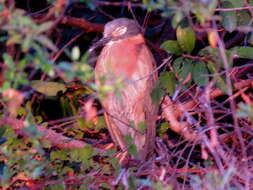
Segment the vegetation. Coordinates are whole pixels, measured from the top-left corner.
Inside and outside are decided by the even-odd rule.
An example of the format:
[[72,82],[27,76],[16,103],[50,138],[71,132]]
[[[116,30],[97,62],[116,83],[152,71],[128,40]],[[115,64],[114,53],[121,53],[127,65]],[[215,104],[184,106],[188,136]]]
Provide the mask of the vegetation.
[[[34,1],[0,0],[0,61],[1,65],[0,80],[0,175],[1,189],[118,189],[146,189],[169,190],[191,189],[196,190],[253,189],[252,157],[253,115],[252,71],[253,65],[253,0],[197,0],[157,0],[108,1],[100,0],[40,0]],[[160,105],[160,112],[157,122],[155,153],[143,163],[132,163],[127,167],[122,167],[118,162],[118,149],[114,146],[106,127],[101,106],[97,97],[102,98],[109,91],[117,92],[122,87],[120,81],[117,86],[103,86],[99,90],[94,83],[93,69],[100,50],[87,53],[92,44],[101,38],[104,24],[114,18],[121,17],[135,18],[144,28],[146,40],[157,61],[159,74],[159,82],[152,93],[153,101]],[[129,147],[129,153],[134,152],[134,147]],[[98,91],[103,93],[98,95]]]

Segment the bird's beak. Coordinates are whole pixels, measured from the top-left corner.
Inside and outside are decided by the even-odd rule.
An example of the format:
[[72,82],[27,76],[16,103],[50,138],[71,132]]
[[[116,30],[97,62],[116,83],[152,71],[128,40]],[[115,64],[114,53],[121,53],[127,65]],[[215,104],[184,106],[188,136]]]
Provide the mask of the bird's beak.
[[103,46],[107,43],[113,38],[110,37],[104,37],[98,41],[89,48],[88,52],[90,53],[96,49]]

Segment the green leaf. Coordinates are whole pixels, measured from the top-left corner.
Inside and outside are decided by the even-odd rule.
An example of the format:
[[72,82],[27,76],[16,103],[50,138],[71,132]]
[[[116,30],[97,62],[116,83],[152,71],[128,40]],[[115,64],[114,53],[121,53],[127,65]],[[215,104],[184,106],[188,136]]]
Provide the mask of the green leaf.
[[65,96],[60,96],[60,98],[59,99],[62,111],[63,118],[64,117],[69,117],[74,115],[77,114],[77,109],[75,105],[74,106],[70,99]]
[[52,27],[54,23],[50,21],[51,22],[45,22],[39,25],[36,30],[35,29],[36,34],[40,34],[44,32],[46,32]]
[[[217,86],[224,92],[227,93],[227,88],[225,80],[222,76],[216,75],[218,76],[214,75],[214,77],[216,81]],[[211,61],[208,61],[208,62],[207,66],[209,70],[212,74],[216,74],[218,73],[218,69],[217,71],[215,64]]]
[[135,145],[132,137],[128,135],[126,136],[124,136],[124,140],[127,144],[128,148],[128,153],[136,157],[137,155],[138,157],[138,154],[137,149]]
[[137,149],[135,145],[134,144],[130,144],[128,147],[128,152],[129,154],[134,156],[137,157],[138,155]]
[[217,7],[218,1],[219,0],[211,0],[210,2],[209,0],[208,7],[209,12],[210,11],[215,11],[213,10]]
[[160,75],[159,80],[162,87],[165,88],[167,93],[172,96],[175,90],[176,84],[176,79],[174,73],[170,71],[171,72],[162,72]]
[[10,185],[10,181],[12,178],[10,168],[8,166],[4,165],[2,169],[0,170],[2,170],[0,176],[1,181],[1,185]]
[[128,178],[128,183],[129,185],[128,190],[134,190],[138,189],[136,185],[137,182],[136,177],[130,176]]
[[248,43],[252,45],[253,45],[253,33],[252,33],[248,34],[247,44]]
[[[203,8],[201,7],[197,7],[191,11],[195,14],[194,15],[200,23],[202,25],[204,25],[205,24],[207,15],[203,14]],[[205,9],[206,14],[207,12],[211,12],[209,10]]]
[[85,3],[93,12],[96,8],[96,5],[93,0],[80,0],[80,2],[85,2]]
[[252,108],[248,105],[243,103],[239,103],[239,108],[237,112],[237,116],[240,118],[246,118],[250,115],[248,114],[252,112]]
[[[222,11],[224,12],[220,12],[221,18],[222,16],[222,20],[221,22],[223,26],[226,30],[230,32],[234,31],[237,26],[237,21],[236,12],[234,11]],[[231,2],[227,1],[226,1],[222,3],[222,8],[234,8],[233,4]]]
[[185,59],[182,57],[178,57],[178,59],[177,57],[173,63],[173,69],[176,73],[180,72],[182,65],[184,63]]
[[11,88],[11,82],[9,81],[4,81],[4,83],[3,84],[1,89],[0,87],[1,91],[2,92],[6,89]]
[[161,181],[159,181],[153,184],[154,189],[159,190],[173,190],[174,189],[172,185],[170,184],[165,186],[164,183],[163,185]]
[[27,35],[23,41],[22,46],[22,51],[26,53],[27,53],[33,42],[32,36],[31,35]]
[[243,11],[238,11],[236,12],[237,20],[237,25],[240,26],[249,25],[251,20],[251,17],[248,11],[246,10],[241,10]]
[[50,96],[56,96],[58,92],[62,91],[64,93],[66,90],[66,88],[64,84],[56,82],[52,82],[36,81],[32,81],[32,88],[33,88],[37,91],[45,95]]
[[163,137],[166,133],[169,128],[169,126],[168,122],[164,122],[159,126],[158,130],[159,128],[159,135],[162,139]]
[[2,133],[3,137],[9,138],[9,136],[13,136],[11,135],[15,134],[15,132],[13,128],[8,125],[6,125],[6,127],[2,125],[1,127],[5,128],[3,135]]
[[127,135],[128,136],[124,136],[124,141],[128,144],[132,144],[133,142],[133,140],[131,136]]
[[48,63],[43,64],[43,66],[41,63],[40,68],[50,76],[53,77],[54,75],[53,65],[48,62]]
[[101,129],[105,128],[106,125],[104,116],[101,116],[97,117],[97,123],[95,127],[95,130],[98,131]]
[[[193,65],[191,61],[190,63],[184,63],[182,67],[182,68],[178,74],[179,78],[182,82],[186,82],[184,81],[187,77],[188,79],[189,74],[191,74],[193,69]],[[191,83],[192,79],[192,77],[191,77],[187,83]]]
[[112,166],[114,169],[119,169],[120,167],[120,165],[117,158],[113,157],[112,156],[109,160],[109,162]]
[[30,175],[32,177],[30,178],[37,179],[43,174],[43,172],[44,166],[42,165],[40,166],[38,166],[34,168]]
[[183,12],[178,10],[175,14],[172,19],[172,24],[173,28],[176,28],[179,23],[181,22],[184,17]]
[[243,7],[244,5],[243,1],[237,0],[227,0],[223,2],[229,1],[234,7]]
[[39,36],[35,37],[35,41],[36,40],[41,44],[54,52],[56,52],[58,48],[54,45],[50,39],[42,35],[37,35]]
[[23,37],[21,34],[17,34],[10,36],[10,37],[6,43],[6,45],[19,44],[20,44]]
[[7,129],[5,125],[0,125],[0,138],[2,138],[2,137],[5,133],[6,129]]
[[188,52],[186,53],[191,53],[195,46],[196,38],[195,33],[190,27],[186,27],[184,28],[180,26],[179,26],[176,31],[176,34],[178,43],[183,51]]
[[205,63],[201,61],[202,62],[197,62],[194,64],[193,71],[193,79],[195,83],[199,86],[204,86],[208,84],[209,80],[210,79],[206,76],[203,76],[208,74],[208,71]]
[[157,87],[153,89],[151,93],[152,102],[156,104],[160,102],[161,99],[164,94],[164,92],[162,88],[158,87]]
[[32,124],[30,125],[25,127],[24,129],[26,133],[32,137],[34,137],[34,140],[36,136],[37,138],[41,136],[42,134],[43,136],[43,133],[38,131],[37,127],[35,126],[37,125]]
[[141,122],[139,123],[138,124],[138,128],[142,135],[143,134],[144,134],[147,127],[147,126],[146,122]]
[[165,50],[167,52],[172,54],[179,55],[182,53],[181,49],[177,41],[173,40],[168,40],[164,42],[163,42],[160,47],[160,48]]
[[236,52],[239,57],[249,59],[253,59],[253,47],[239,47]]
[[[193,70],[193,65],[194,65],[192,60],[188,59],[181,58],[177,58],[174,62],[173,64],[173,68],[175,72],[178,77],[180,82],[184,82],[185,84],[185,79],[189,77],[189,74],[190,76]],[[192,81],[192,77],[188,79],[187,84],[188,85],[185,85],[186,88],[189,84],[190,86],[191,81]]]
[[80,149],[77,148],[72,150],[70,154],[72,160],[78,161],[87,162],[89,158],[93,155],[94,151],[92,147],[93,146],[88,145],[87,144],[84,148]]
[[253,111],[251,106],[247,104],[240,102],[242,103],[239,103],[238,107],[239,105],[239,107],[237,111],[237,116],[240,118],[249,118],[252,124],[253,122]]
[[6,65],[10,68],[14,69],[15,67],[15,66],[14,62],[12,58],[9,54],[5,53],[4,52],[3,57],[4,61]]
[[45,190],[65,190],[66,188],[63,182],[62,182],[55,184],[51,184],[45,187]]
[[66,62],[61,62],[58,64],[58,68],[66,72],[69,71],[73,70],[72,69],[72,65],[70,63]]
[[57,159],[62,160],[66,160],[67,159],[67,155],[65,151],[61,150],[56,150],[58,151],[54,151],[50,153],[50,160],[54,160]]
[[86,145],[82,150],[82,155],[83,153],[82,158],[84,160],[86,160],[90,158],[95,152],[91,145]]

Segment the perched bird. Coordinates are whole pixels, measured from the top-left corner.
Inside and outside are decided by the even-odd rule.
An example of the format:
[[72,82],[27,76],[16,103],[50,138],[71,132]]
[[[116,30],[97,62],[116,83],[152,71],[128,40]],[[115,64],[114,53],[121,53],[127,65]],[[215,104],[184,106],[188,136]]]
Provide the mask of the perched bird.
[[125,139],[126,136],[130,136],[137,150],[138,155],[137,159],[145,159],[153,151],[155,135],[155,125],[158,109],[158,105],[153,103],[150,95],[157,81],[156,63],[151,52],[145,43],[145,39],[141,33],[141,27],[133,20],[125,18],[119,18],[107,23],[104,28],[103,39],[98,43],[103,43],[105,44],[98,58],[95,69],[95,78],[98,88],[104,85],[109,85],[113,86],[119,82],[119,80],[122,81],[122,88],[119,88],[119,96],[113,91],[109,92],[101,101],[102,105],[105,110],[106,123],[113,141],[118,144],[123,152],[127,152],[130,145]]

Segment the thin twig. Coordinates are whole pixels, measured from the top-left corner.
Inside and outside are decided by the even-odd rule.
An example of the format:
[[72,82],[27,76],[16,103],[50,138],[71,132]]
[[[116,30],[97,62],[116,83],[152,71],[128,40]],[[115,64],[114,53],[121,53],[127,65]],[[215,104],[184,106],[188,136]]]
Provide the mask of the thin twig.
[[216,8],[215,11],[220,11],[224,12],[237,11],[244,10],[253,9],[253,6],[248,6],[244,7],[232,8]]
[[81,32],[73,38],[60,49],[57,53],[52,59],[53,64],[57,59],[58,59],[65,49],[69,46],[75,41],[82,35],[85,33],[83,32]]

